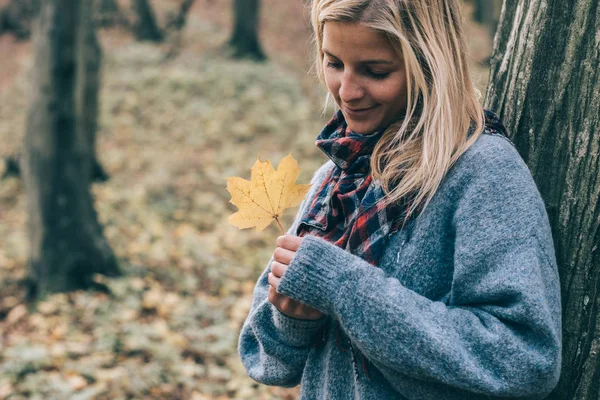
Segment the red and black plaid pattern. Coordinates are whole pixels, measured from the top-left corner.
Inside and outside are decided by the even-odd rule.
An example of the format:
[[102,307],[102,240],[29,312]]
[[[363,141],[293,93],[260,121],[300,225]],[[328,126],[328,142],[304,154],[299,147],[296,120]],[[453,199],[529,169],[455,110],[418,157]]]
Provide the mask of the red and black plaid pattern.
[[[306,214],[302,217],[297,232],[298,236],[312,235],[321,237],[376,266],[385,246],[385,241],[389,234],[399,229],[405,221],[406,214],[414,198],[414,193],[407,195],[401,202],[385,208],[383,200],[384,192],[379,183],[373,180],[370,170],[370,160],[372,151],[384,132],[380,131],[367,135],[363,135],[352,132],[348,127],[342,113],[338,111],[319,134],[316,144],[336,165],[322,183],[311,203]],[[485,109],[485,134],[505,134],[505,128],[497,115]],[[418,207],[411,215],[419,215]]]
[[385,243],[385,238],[392,232],[398,229],[404,220],[407,202],[390,207],[385,207],[383,202],[384,192],[380,185],[374,181],[370,172],[370,160],[372,151],[384,132],[380,131],[367,135],[356,134],[348,128],[342,113],[338,111],[332,119],[324,128],[317,139],[316,144],[336,165],[321,185],[307,212],[302,218],[297,232],[297,236],[311,235],[318,236],[364,259],[373,265],[377,265]]

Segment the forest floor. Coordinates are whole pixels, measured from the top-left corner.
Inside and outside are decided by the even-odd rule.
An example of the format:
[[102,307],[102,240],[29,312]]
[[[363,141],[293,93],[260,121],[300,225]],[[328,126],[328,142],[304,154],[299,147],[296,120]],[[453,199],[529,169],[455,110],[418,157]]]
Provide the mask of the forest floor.
[[[22,180],[12,177],[0,182],[0,399],[295,399],[299,390],[262,386],[248,378],[235,350],[240,329],[249,309],[254,283],[270,257],[279,232],[275,224],[259,234],[252,230],[240,231],[225,222],[234,211],[225,185],[229,176],[249,177],[250,168],[258,156],[276,163],[291,151],[303,170],[299,182],[306,183],[325,158],[314,146],[314,139],[327,118],[320,115],[325,92],[307,72],[310,67],[310,41],[307,6],[300,2],[264,0],[261,36],[269,61],[261,64],[225,58],[222,46],[229,36],[230,2],[197,0],[182,36],[160,45],[136,42],[127,31],[117,28],[100,32],[104,52],[100,123],[97,148],[100,161],[110,175],[110,181],[92,186],[97,210],[106,235],[126,275],[118,279],[97,278],[109,287],[110,293],[80,291],[50,296],[35,304],[24,303],[24,290],[17,284],[26,274],[27,247],[25,194]],[[0,157],[20,152],[28,108],[29,72],[32,61],[30,43],[16,42],[6,34],[0,40]],[[478,61],[488,58],[491,45],[484,29],[470,23],[474,72],[480,88],[486,87],[486,67]],[[177,1],[154,2],[159,19],[176,6]],[[179,40],[180,51],[174,59],[165,57]],[[289,226],[292,216],[290,211],[282,224]]]

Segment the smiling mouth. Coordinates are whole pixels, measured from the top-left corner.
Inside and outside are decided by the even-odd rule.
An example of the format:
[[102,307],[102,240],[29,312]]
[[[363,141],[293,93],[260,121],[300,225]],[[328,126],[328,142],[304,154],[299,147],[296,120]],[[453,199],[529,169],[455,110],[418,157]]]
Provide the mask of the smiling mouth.
[[354,109],[344,106],[343,108],[346,114],[356,117],[364,116],[364,115],[369,113],[372,110],[378,106],[367,107],[369,108]]
[[357,113],[358,112],[362,112],[370,110],[374,108],[376,106],[370,106],[372,107],[358,109],[354,109],[347,107],[345,107],[348,111]]

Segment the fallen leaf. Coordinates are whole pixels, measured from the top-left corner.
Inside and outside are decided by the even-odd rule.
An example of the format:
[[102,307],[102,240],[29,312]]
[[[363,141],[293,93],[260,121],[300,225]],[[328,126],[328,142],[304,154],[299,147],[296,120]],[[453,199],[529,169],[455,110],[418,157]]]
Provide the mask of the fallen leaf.
[[88,385],[87,381],[82,376],[74,374],[68,377],[68,381],[70,385],[73,390],[78,391],[82,389]]
[[14,388],[10,382],[8,382],[0,384],[0,399],[6,399],[14,394],[13,391]]
[[240,210],[229,217],[228,222],[237,228],[242,229],[255,227],[258,232],[262,231],[275,219],[279,224],[279,218],[287,208],[298,206],[305,197],[311,184],[295,184],[300,172],[297,162],[290,154],[280,161],[276,172],[269,160],[263,162],[258,158],[251,170],[251,180],[248,181],[239,177],[229,177],[227,183],[227,189],[232,197],[230,201]]
[[21,304],[12,309],[8,314],[6,318],[7,325],[11,325],[17,322],[22,318],[27,315],[27,309],[25,305]]
[[191,400],[208,400],[209,398],[196,391],[194,391],[191,396]]

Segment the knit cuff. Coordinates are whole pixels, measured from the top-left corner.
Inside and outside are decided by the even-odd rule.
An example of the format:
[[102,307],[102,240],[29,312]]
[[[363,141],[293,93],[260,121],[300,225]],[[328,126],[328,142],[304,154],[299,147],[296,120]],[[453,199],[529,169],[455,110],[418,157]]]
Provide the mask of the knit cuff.
[[343,260],[353,255],[320,238],[312,236],[305,236],[295,256],[281,280],[278,286],[278,292],[317,309],[325,314],[332,315],[341,286],[341,277],[343,276],[344,268],[349,266],[352,260]]
[[289,344],[296,347],[305,347],[313,344],[314,337],[324,325],[326,317],[324,317],[317,320],[304,320],[291,317],[284,314],[272,305],[273,323],[276,328],[284,340]]

